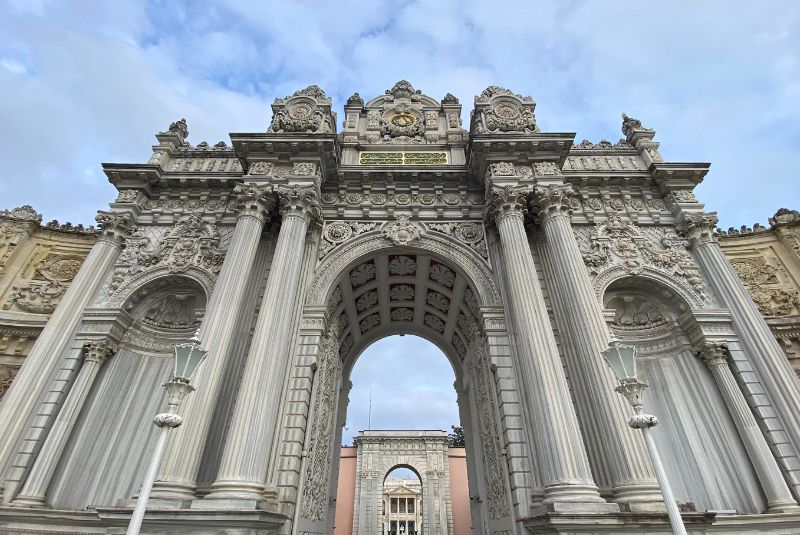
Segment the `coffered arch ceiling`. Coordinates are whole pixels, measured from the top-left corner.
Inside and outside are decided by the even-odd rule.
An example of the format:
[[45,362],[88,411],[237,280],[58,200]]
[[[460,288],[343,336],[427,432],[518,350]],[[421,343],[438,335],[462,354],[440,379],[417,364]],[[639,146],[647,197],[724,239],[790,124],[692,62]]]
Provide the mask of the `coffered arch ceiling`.
[[360,353],[375,340],[394,334],[416,334],[436,344],[449,358],[457,374],[466,355],[468,342],[479,328],[480,311],[475,290],[463,274],[443,260],[423,251],[407,251],[399,252],[390,250],[380,252],[360,261],[342,274],[333,291],[329,303],[334,318],[338,319],[340,351],[346,369],[350,369]]

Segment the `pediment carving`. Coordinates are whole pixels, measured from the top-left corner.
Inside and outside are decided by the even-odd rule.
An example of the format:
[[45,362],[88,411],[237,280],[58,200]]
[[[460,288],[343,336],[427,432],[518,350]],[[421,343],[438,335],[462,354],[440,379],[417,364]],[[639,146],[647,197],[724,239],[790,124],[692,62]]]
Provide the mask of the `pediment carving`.
[[272,105],[273,117],[267,133],[314,133],[331,134],[336,132],[336,113],[331,110],[331,99],[315,84],[282,99],[276,99]]
[[471,133],[479,135],[484,134],[531,134],[539,132],[534,115],[535,103],[531,97],[516,94],[509,90],[498,86],[489,86],[480,95],[475,98],[475,105],[471,118]]

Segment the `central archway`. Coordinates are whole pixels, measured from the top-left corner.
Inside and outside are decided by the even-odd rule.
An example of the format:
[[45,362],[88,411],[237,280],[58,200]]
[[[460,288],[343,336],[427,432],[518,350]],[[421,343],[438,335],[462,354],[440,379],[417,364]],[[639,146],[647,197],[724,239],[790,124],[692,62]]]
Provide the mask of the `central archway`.
[[[465,431],[473,532],[480,533],[513,529],[512,502],[507,465],[503,455],[502,429],[494,374],[485,333],[482,307],[497,307],[499,300],[496,285],[484,260],[473,253],[438,238],[422,239],[412,247],[395,247],[383,236],[369,236],[337,255],[332,255],[318,267],[306,304],[306,325],[311,325],[310,316],[318,328],[324,325],[324,332],[320,332],[304,451],[306,455],[299,468],[301,481],[297,496],[299,516],[293,532],[330,533],[333,525],[339,447],[347,409],[351,370],[361,351],[377,340],[394,334],[414,334],[431,342],[441,349],[453,366],[461,423]],[[376,513],[359,526],[359,533],[372,534],[381,530]],[[364,479],[379,478],[381,483],[385,474],[361,471],[356,477]],[[422,477],[438,477],[444,471],[434,468]],[[429,535],[449,535],[446,528]],[[300,342],[310,347],[311,339]]]

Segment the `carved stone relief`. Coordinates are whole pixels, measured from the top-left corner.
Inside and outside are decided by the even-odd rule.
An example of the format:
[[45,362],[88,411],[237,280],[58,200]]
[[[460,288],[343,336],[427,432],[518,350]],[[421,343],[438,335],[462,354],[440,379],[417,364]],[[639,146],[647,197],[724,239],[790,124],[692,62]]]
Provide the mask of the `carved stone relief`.
[[688,243],[677,235],[672,227],[650,227],[646,232],[638,226],[615,215],[610,215],[607,220],[590,229],[578,227],[574,230],[583,254],[584,261],[591,275],[595,276],[612,267],[620,267],[627,274],[640,274],[645,268],[659,271],[671,278],[676,277],[686,283],[693,293],[702,299],[705,295],[705,288],[697,266],[687,249]]
[[477,409],[478,424],[476,429],[480,436],[482,462],[485,488],[484,493],[487,504],[487,512],[492,519],[504,518],[510,515],[509,499],[504,478],[503,458],[501,452],[501,441],[497,426],[499,415],[495,394],[491,383],[493,379],[488,356],[488,346],[483,336],[477,336],[470,345],[472,356],[470,370],[473,382]]
[[301,90],[297,91],[291,96],[281,99],[276,99],[272,106],[273,112],[273,119],[268,129],[269,133],[320,133],[329,134],[335,132],[336,116],[331,110],[331,101],[318,86],[313,85]]
[[11,310],[15,306],[25,312],[48,314],[52,313],[72,280],[79,270],[84,258],[80,256],[51,253],[35,265],[32,280],[25,285],[15,286],[10,294],[7,303],[3,306],[7,310]]
[[531,97],[524,97],[499,86],[488,86],[475,100],[475,110],[473,117],[472,130],[474,134],[496,134],[535,133],[539,131],[535,120],[534,112],[535,104]]
[[1,365],[0,368],[0,401],[4,396],[8,390],[14,378],[19,370],[20,366]]
[[183,273],[190,269],[200,270],[213,282],[221,269],[225,254],[225,250],[220,233],[215,224],[207,222],[199,215],[193,214],[182,218],[170,227],[156,226],[137,226],[125,240],[124,249],[114,269],[114,274],[106,292],[107,299],[113,297],[134,278],[140,278],[149,272],[160,269],[172,274]]
[[795,290],[783,287],[777,276],[776,269],[766,262],[765,258],[759,256],[747,258],[731,260],[731,263],[761,312],[765,316],[786,316],[797,313],[800,308],[800,294]]
[[332,444],[335,435],[337,401],[342,371],[342,362],[339,355],[338,328],[336,320],[331,322],[321,342],[318,357],[318,370],[315,377],[316,389],[308,449],[308,458],[301,502],[301,513],[303,517],[313,520],[322,520],[327,511],[328,507],[328,481],[332,465],[334,461],[332,457],[334,451]]

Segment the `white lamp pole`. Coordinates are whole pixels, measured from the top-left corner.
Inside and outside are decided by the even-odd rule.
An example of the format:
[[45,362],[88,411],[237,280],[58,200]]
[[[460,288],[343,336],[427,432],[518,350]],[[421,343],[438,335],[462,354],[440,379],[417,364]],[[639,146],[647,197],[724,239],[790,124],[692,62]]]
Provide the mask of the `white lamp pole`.
[[206,355],[207,351],[200,346],[200,341],[197,333],[186,343],[175,345],[175,367],[172,379],[163,385],[168,392],[168,411],[154,416],[153,423],[159,428],[156,446],[136,503],[126,534],[131,535],[138,535],[143,521],[147,503],[165,448],[167,435],[170,430],[181,425],[183,419],[176,413],[183,398],[189,393],[195,390],[189,383],[192,375]]
[[627,420],[628,427],[641,430],[652,462],[667,510],[673,532],[677,535],[687,535],[681,515],[668,481],[666,473],[660,459],[655,443],[649,429],[659,424],[655,416],[644,413],[642,393],[649,386],[636,377],[636,347],[621,344],[613,337],[609,348],[601,353],[616,375],[620,385],[614,389],[627,399],[636,414]]

